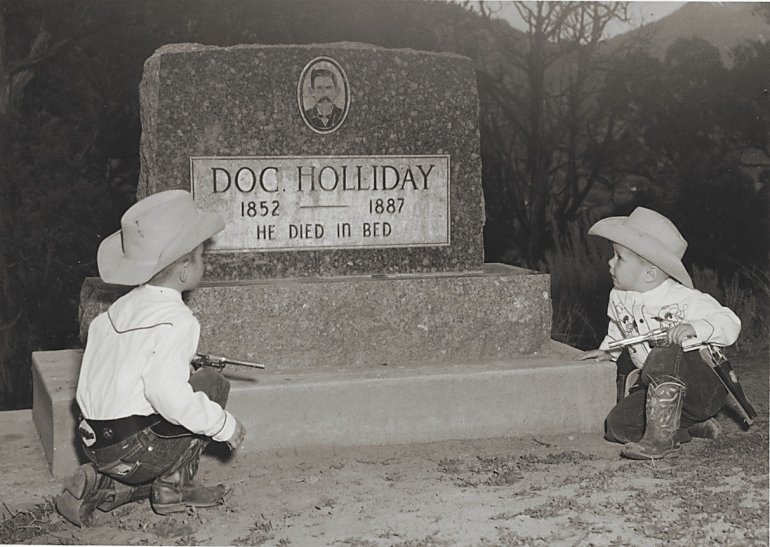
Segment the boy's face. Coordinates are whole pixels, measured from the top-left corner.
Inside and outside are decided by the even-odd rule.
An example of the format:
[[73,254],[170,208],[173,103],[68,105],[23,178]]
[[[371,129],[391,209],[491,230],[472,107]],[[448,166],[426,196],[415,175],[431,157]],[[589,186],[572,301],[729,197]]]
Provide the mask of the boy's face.
[[610,274],[612,278],[614,287],[619,290],[643,292],[650,289],[650,268],[656,268],[647,261],[629,249],[619,244],[613,243],[614,256],[608,261]]

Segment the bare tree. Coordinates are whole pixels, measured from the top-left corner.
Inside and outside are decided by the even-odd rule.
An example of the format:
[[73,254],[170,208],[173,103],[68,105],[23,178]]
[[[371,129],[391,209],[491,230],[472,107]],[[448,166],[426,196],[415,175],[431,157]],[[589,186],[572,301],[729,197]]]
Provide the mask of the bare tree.
[[[81,235],[75,230],[66,230],[76,223],[61,222],[61,229],[49,220],[70,196],[72,187],[83,183],[84,157],[89,140],[77,152],[77,129],[64,123],[65,114],[75,116],[81,111],[65,100],[73,90],[85,94],[90,86],[81,81],[66,87],[35,86],[70,55],[85,39],[102,30],[101,15],[90,2],[63,0],[0,0],[0,408],[12,408],[28,403],[30,374],[29,351],[52,331],[40,328],[46,319],[42,302],[64,284],[62,271],[83,270],[83,264],[62,263],[62,257],[69,253],[72,240]],[[91,118],[80,117],[84,134],[96,134],[98,127]],[[55,156],[61,160],[56,170],[49,171],[44,178],[37,176]]]
[[[54,43],[43,12],[36,12],[16,2],[0,0],[0,118],[17,110],[26,87],[32,79],[38,66],[53,58],[72,42],[69,38]],[[24,18],[31,27],[27,43],[12,40],[6,30],[10,24],[20,24],[18,20]]]
[[38,71],[46,64],[56,60],[69,50],[92,38],[99,33],[107,34],[119,23],[110,19],[109,14],[114,11],[125,20],[138,18],[146,4],[138,1],[127,2],[125,6],[104,0],[0,0],[0,117],[17,112],[26,89]]
[[[542,258],[549,226],[554,221],[560,230],[577,216],[586,197],[597,183],[608,182],[611,146],[619,127],[616,110],[604,109],[598,102],[602,74],[609,55],[623,55],[632,48],[618,48],[608,51],[605,44],[607,26],[614,21],[629,22],[629,2],[513,2],[514,6],[527,28],[523,36],[497,34],[506,62],[497,66],[488,66],[479,73],[480,90],[491,97],[496,108],[486,111],[486,123],[495,128],[498,150],[506,160],[499,168],[516,202],[506,209],[513,214],[512,235],[524,261],[531,264]],[[488,5],[480,1],[480,12],[489,18],[492,14]]]

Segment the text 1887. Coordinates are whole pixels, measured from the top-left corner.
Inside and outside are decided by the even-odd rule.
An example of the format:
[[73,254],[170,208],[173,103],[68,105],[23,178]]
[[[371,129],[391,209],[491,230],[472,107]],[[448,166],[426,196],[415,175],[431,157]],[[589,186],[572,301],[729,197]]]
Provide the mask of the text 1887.
[[369,200],[369,213],[378,214],[388,213],[392,214],[396,213],[400,213],[404,205],[404,198],[390,198],[386,199],[378,198]]

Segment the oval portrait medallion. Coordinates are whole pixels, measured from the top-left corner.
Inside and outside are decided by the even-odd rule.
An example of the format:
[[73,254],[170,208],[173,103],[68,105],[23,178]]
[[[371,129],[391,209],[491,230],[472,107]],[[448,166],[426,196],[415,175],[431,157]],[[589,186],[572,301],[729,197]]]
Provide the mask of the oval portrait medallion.
[[314,131],[321,134],[328,134],[337,130],[342,124],[347,116],[350,102],[348,78],[339,63],[328,57],[318,57],[307,63],[300,76],[298,86],[298,103],[301,115],[306,124]]

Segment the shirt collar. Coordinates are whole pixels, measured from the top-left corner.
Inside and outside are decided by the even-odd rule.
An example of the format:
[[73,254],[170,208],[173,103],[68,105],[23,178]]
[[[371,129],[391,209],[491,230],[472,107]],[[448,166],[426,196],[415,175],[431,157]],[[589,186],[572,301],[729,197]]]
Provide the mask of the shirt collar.
[[648,291],[643,292],[631,291],[618,291],[624,295],[633,299],[640,299],[644,300],[655,299],[660,295],[662,295],[668,292],[672,286],[673,286],[679,283],[674,280],[670,277],[656,287]]
[[142,289],[149,291],[181,301],[182,299],[182,294],[175,289],[167,287],[163,287],[147,283],[147,284],[142,285]]
[[671,287],[678,283],[671,278],[668,278],[659,285],[653,289],[641,294],[645,298],[655,298],[659,295],[667,293]]

